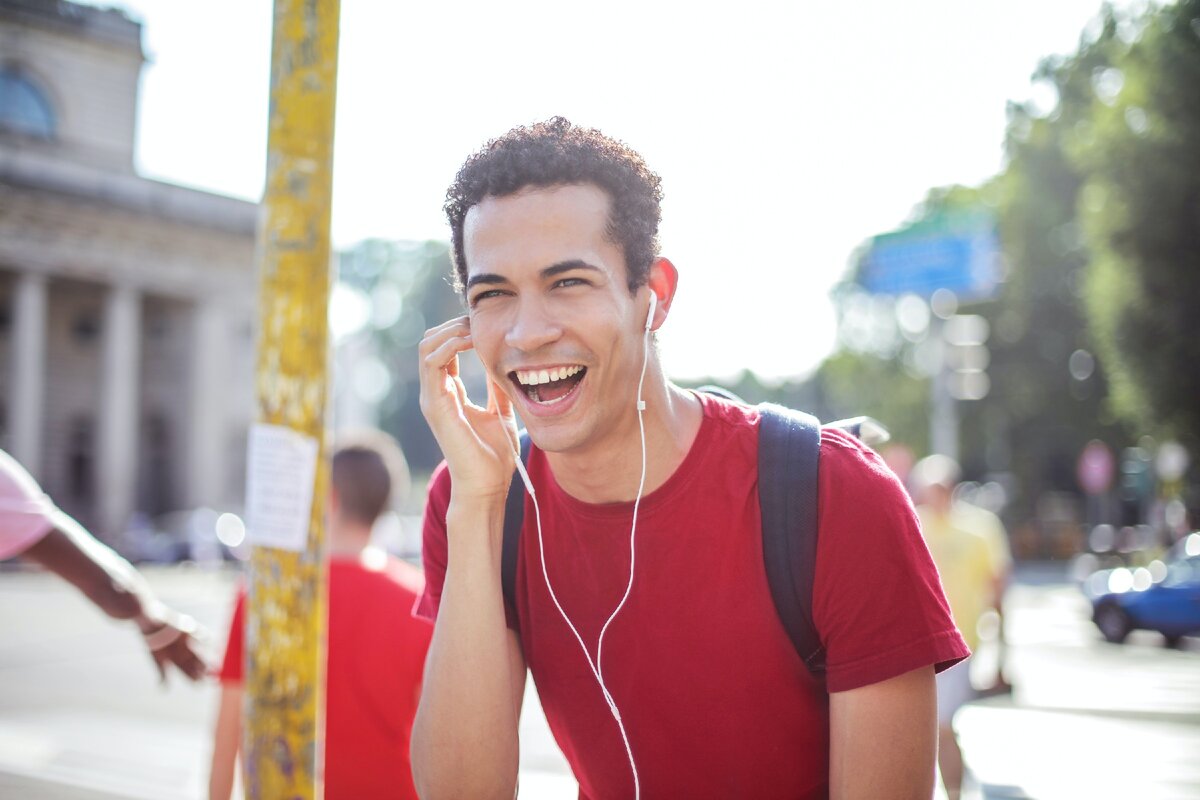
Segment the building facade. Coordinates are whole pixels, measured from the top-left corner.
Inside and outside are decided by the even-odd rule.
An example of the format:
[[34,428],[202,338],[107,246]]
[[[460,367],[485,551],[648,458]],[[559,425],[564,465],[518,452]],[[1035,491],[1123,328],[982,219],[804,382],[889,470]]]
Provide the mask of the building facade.
[[246,433],[253,411],[256,204],[150,180],[135,173],[134,150],[139,77],[144,60],[140,24],[119,11],[50,0],[0,0],[0,446],[26,465],[59,505],[109,540],[119,537],[137,511],[149,516],[195,507],[238,508],[243,494]]

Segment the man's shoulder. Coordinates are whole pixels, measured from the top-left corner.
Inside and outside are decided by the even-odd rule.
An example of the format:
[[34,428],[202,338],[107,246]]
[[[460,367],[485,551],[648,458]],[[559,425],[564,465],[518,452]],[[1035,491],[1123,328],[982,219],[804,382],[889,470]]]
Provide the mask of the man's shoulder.
[[958,526],[979,534],[985,537],[992,535],[998,530],[1003,531],[1003,525],[998,515],[990,510],[966,501],[959,501],[954,504],[952,511],[952,517]]
[[898,491],[901,496],[907,497],[897,476],[874,450],[852,434],[839,428],[821,427],[819,466],[822,484],[828,482],[849,482],[873,485],[886,489],[888,495],[895,495]]
[[875,451],[852,435],[842,430],[822,428],[818,479],[819,540],[823,552],[832,547],[850,547],[852,552],[861,546],[911,546],[921,539],[918,520],[909,495],[896,475]]

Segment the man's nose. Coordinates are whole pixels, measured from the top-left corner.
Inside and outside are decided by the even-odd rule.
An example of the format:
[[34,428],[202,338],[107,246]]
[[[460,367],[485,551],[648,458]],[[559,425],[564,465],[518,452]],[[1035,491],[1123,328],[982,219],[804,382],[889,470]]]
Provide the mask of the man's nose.
[[562,334],[562,326],[557,318],[545,304],[539,301],[523,302],[516,310],[506,332],[505,343],[510,347],[526,353],[531,353],[546,345],[555,342]]

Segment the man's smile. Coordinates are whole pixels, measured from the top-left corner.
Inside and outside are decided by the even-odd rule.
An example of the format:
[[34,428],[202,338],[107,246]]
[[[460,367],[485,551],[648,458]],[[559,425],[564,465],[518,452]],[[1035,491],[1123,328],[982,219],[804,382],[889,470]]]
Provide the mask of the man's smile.
[[509,373],[509,378],[529,400],[541,406],[547,406],[557,404],[572,394],[584,378],[588,369],[579,363],[545,368],[514,370]]

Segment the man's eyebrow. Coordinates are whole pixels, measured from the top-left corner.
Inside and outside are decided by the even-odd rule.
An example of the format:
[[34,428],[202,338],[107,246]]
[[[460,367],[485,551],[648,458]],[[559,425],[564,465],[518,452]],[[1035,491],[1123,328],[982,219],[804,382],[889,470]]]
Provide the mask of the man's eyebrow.
[[469,290],[473,287],[480,284],[492,285],[508,283],[507,279],[500,275],[492,273],[482,273],[469,277],[465,288]]
[[578,269],[590,270],[600,272],[599,268],[580,259],[573,259],[560,262],[542,269],[540,274],[543,279],[553,277],[562,273]]
[[[572,259],[548,266],[540,271],[540,276],[544,279],[548,279],[563,273],[578,269],[589,270],[599,272],[599,268],[581,259]],[[477,285],[496,285],[509,283],[508,279],[501,275],[493,273],[479,273],[468,278],[465,289],[469,290]]]

